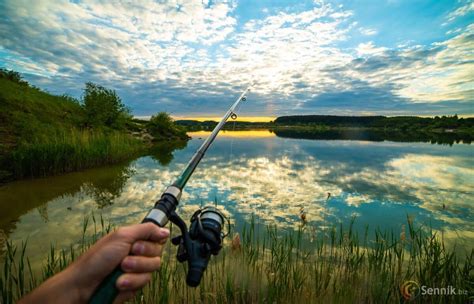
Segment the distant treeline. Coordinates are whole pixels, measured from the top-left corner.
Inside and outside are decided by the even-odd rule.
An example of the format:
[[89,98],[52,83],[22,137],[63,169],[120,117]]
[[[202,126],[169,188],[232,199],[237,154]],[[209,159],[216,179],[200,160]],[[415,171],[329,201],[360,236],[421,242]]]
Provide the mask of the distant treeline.
[[[363,128],[380,129],[394,131],[401,131],[405,130],[431,132],[455,132],[474,133],[474,118],[460,118],[456,115],[450,116],[423,117],[411,116],[397,116],[393,117],[379,116],[344,116],[322,115],[296,115],[294,116],[284,116],[278,117],[275,121],[266,123],[258,122],[230,122],[226,125],[225,129],[245,129],[260,128],[279,129],[291,127],[318,130],[325,130],[335,128]],[[215,127],[218,122],[212,121],[179,120],[175,122],[190,131],[197,130],[209,130]]]
[[474,118],[460,118],[456,115],[450,116],[421,117],[413,116],[397,116],[393,117],[379,116],[343,116],[321,115],[298,115],[296,116],[286,116],[278,117],[274,122],[275,125],[317,125],[333,127],[360,127],[375,128],[398,129],[398,130],[409,129],[427,128],[434,129],[443,129],[474,128]]

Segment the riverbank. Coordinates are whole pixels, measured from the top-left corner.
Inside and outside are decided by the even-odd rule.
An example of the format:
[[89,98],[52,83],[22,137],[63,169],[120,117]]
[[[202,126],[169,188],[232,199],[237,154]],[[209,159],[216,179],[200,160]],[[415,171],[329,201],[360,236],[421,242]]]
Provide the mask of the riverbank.
[[[172,140],[185,141],[189,139],[185,133],[170,120],[150,132],[150,122],[134,119],[115,91],[90,83],[86,84],[82,101],[66,95],[57,96],[30,85],[17,72],[0,69],[0,184],[23,178],[35,178],[67,173],[103,165],[117,163],[128,159],[132,159],[153,149],[153,145]],[[160,129],[167,129],[166,134],[159,133]],[[166,112],[159,114],[166,117]]]
[[103,165],[116,163],[136,157],[146,149],[145,143],[137,138],[116,131],[107,133],[99,131],[89,131],[73,129],[60,134],[53,137],[26,143],[24,142],[20,143],[11,154],[14,179],[41,177],[67,173]]
[[[314,230],[302,223],[296,230],[284,232],[271,225],[259,230],[252,220],[243,227],[240,238],[227,239],[219,255],[212,257],[199,288],[188,288],[185,282],[185,268],[175,260],[176,248],[167,243],[160,271],[154,274],[152,282],[142,291],[137,294],[132,303],[285,303],[292,301],[314,303],[381,303],[396,303],[416,299],[423,302],[438,303],[463,303],[470,298],[470,275],[474,255],[472,250],[459,258],[454,247],[445,246],[443,238],[427,227],[417,225],[409,218],[399,231],[384,231],[374,227],[360,235],[353,230],[353,221],[347,226],[335,226],[327,230]],[[63,269],[100,237],[112,229],[102,218],[84,221],[82,231],[88,231],[88,225],[93,227],[92,234],[84,235],[80,241],[66,249],[56,249],[52,243],[50,253],[45,257],[42,271],[34,271],[25,253],[28,242],[19,247],[8,244],[0,282],[0,291],[3,303],[13,303],[49,277]],[[420,286],[438,288],[453,286],[459,292],[455,295],[443,294],[433,296],[420,293]],[[418,289],[403,289],[408,284],[418,285]],[[367,238],[373,234],[375,239]]]

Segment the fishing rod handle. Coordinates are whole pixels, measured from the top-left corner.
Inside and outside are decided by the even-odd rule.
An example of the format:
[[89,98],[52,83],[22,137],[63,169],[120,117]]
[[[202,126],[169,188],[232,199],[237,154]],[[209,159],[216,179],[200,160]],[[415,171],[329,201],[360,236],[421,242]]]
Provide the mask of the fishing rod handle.
[[[171,214],[175,210],[181,195],[181,189],[170,185],[159,200],[142,221],[142,223],[151,222],[160,227],[164,227],[166,225]],[[121,268],[120,263],[101,283],[95,291],[89,302],[91,304],[113,303],[119,292],[116,286],[116,282],[121,275],[125,273]]]

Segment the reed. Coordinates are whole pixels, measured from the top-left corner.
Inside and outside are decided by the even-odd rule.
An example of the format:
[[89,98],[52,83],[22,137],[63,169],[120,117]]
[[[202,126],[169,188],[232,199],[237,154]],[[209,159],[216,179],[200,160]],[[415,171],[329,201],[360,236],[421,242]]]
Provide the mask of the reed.
[[22,142],[12,154],[12,161],[14,169],[14,174],[16,178],[30,177],[39,177],[75,171],[100,165],[114,163],[131,157],[135,155],[143,149],[143,143],[127,134],[116,132],[92,131],[72,129],[64,132],[59,132],[54,136],[46,136],[38,137],[34,140],[30,142]]
[[[402,232],[374,230],[374,237],[369,239],[368,226],[361,238],[353,227],[353,220],[347,227],[341,226],[319,233],[307,226],[301,226],[293,231],[281,231],[273,226],[261,227],[252,220],[242,230],[242,242],[238,248],[228,242],[217,258],[213,256],[199,288],[187,288],[185,281],[185,267],[174,259],[175,248],[166,248],[161,269],[153,275],[152,282],[137,295],[132,303],[306,303],[399,303],[403,301],[399,286],[408,279],[430,287],[445,287],[449,285],[469,291],[471,296],[459,295],[419,296],[418,301],[434,303],[464,303],[472,300],[472,275],[474,250],[460,258],[456,253],[456,247],[446,247],[443,240],[430,227],[417,226],[410,220]],[[66,249],[55,250],[53,246],[45,262],[44,271],[38,280],[37,274],[32,273],[28,258],[24,256],[26,242],[17,248],[9,243],[7,245],[0,285],[2,303],[12,303],[47,278],[62,269],[99,237],[110,230],[110,225],[104,225],[103,218],[98,231],[95,218],[92,236],[83,237],[79,244]],[[84,235],[88,230],[89,220],[84,220]]]

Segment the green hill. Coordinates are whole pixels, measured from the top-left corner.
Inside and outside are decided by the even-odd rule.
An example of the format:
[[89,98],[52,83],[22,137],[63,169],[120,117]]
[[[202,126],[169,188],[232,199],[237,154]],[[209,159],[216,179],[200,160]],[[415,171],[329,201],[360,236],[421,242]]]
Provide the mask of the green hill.
[[128,134],[128,131],[106,128],[91,128],[86,125],[87,119],[84,107],[75,99],[68,96],[56,96],[43,91],[23,81],[18,73],[1,69],[0,74],[0,183],[17,178],[44,176],[78,170],[106,163],[116,162],[126,158],[142,149],[142,143]]
[[5,78],[0,78],[0,132],[2,135],[2,144],[5,135],[9,138],[8,145],[16,145],[20,139],[29,140],[35,139],[38,136],[48,136],[53,135],[59,130],[65,130],[73,128],[79,128],[85,119],[82,107],[72,98],[65,96],[55,96],[25,84],[17,83]]

